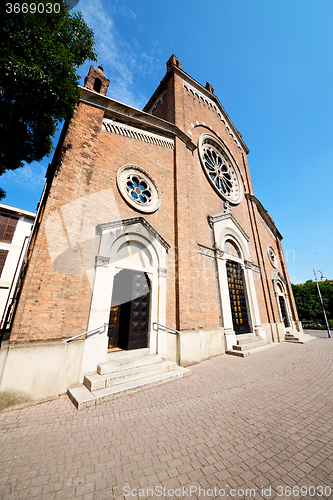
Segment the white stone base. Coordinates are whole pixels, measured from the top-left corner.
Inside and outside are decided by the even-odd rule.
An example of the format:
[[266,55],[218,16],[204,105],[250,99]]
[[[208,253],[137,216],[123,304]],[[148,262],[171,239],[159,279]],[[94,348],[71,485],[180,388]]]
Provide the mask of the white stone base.
[[284,342],[285,338],[285,328],[283,323],[265,323],[267,324],[262,324],[262,326],[264,330],[266,335],[266,339],[271,341],[274,342]]
[[226,353],[225,352],[224,333],[224,329],[220,327],[219,328],[188,330],[183,331],[179,334],[174,334],[168,333],[168,360],[173,361],[184,367],[192,365],[214,356]]
[[0,353],[0,361],[3,365],[2,375],[0,379],[0,393],[12,402],[12,406],[23,405],[29,403],[35,403],[52,399],[66,392],[68,387],[75,385],[79,383],[83,354],[84,340],[77,340],[69,343],[61,342],[38,342],[31,344],[25,344],[11,345],[7,342],[3,343]]
[[226,328],[224,334],[225,332],[225,339],[226,351],[230,351],[237,342],[235,331],[232,329],[230,329]]

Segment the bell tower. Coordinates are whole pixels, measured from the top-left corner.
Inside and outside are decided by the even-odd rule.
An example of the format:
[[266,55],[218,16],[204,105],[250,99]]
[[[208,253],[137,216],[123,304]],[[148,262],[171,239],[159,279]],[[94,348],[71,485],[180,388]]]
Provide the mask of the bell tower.
[[88,74],[85,79],[84,86],[86,88],[92,90],[105,96],[109,85],[110,81],[103,72],[103,68],[101,65],[96,68],[96,67],[91,66]]

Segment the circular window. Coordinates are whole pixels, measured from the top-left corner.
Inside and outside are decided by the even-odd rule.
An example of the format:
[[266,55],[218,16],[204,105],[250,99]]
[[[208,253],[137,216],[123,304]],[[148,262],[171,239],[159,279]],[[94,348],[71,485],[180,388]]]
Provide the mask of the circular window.
[[120,191],[125,200],[133,207],[143,212],[150,213],[155,211],[159,208],[161,200],[160,192],[158,188],[157,184],[150,174],[140,167],[133,165],[125,165],[119,169],[117,176],[117,184]]
[[238,204],[241,200],[242,195],[241,182],[237,167],[227,154],[224,149],[221,143],[217,141],[214,137],[205,134],[200,137],[198,147],[200,160],[205,173],[210,182],[219,195],[223,198],[234,204]]
[[272,246],[269,246],[267,247],[268,255],[270,262],[274,268],[277,268],[278,266],[278,262],[276,253]]

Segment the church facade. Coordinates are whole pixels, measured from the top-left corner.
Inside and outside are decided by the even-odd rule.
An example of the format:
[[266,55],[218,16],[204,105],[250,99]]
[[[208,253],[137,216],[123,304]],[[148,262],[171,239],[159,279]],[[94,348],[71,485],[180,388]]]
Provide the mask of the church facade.
[[108,350],[117,348],[128,350],[149,347],[150,351],[184,366],[227,352],[234,353],[238,337],[249,335],[270,343],[284,342],[286,332],[301,331],[281,245],[282,238],[273,221],[254,194],[247,160],[248,148],[208,83],[204,88],[181,69],[180,61],[173,55],[167,63],[167,73],[142,112],[107,97],[108,80],[101,67],[91,67],[81,92],[80,102],[70,123],[65,126],[49,170],[18,295],[13,307],[0,353],[2,367],[0,391],[22,394],[34,401],[52,397],[81,382],[85,374],[94,372],[98,364],[106,359]]

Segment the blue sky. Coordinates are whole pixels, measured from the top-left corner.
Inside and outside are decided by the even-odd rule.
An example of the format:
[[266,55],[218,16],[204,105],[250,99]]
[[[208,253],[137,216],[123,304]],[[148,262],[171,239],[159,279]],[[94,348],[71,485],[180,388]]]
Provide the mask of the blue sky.
[[[273,218],[284,238],[282,242],[286,257],[291,281],[297,284],[313,278],[313,269],[320,269],[327,278],[333,279],[332,183],[333,175],[333,2],[329,0],[274,0],[213,0],[209,1],[191,0],[158,2],[150,0],[134,1],[80,0],[74,11],[80,10],[89,26],[94,29],[99,61],[111,82],[107,96],[142,109],[165,74],[165,63],[174,52],[182,63],[182,69],[204,86],[208,80],[250,150],[248,157],[255,194]],[[46,158],[40,162],[3,175],[0,184],[8,193],[3,203],[34,211],[42,191],[45,172],[50,159]],[[78,70],[83,80],[88,71],[90,62]]]

